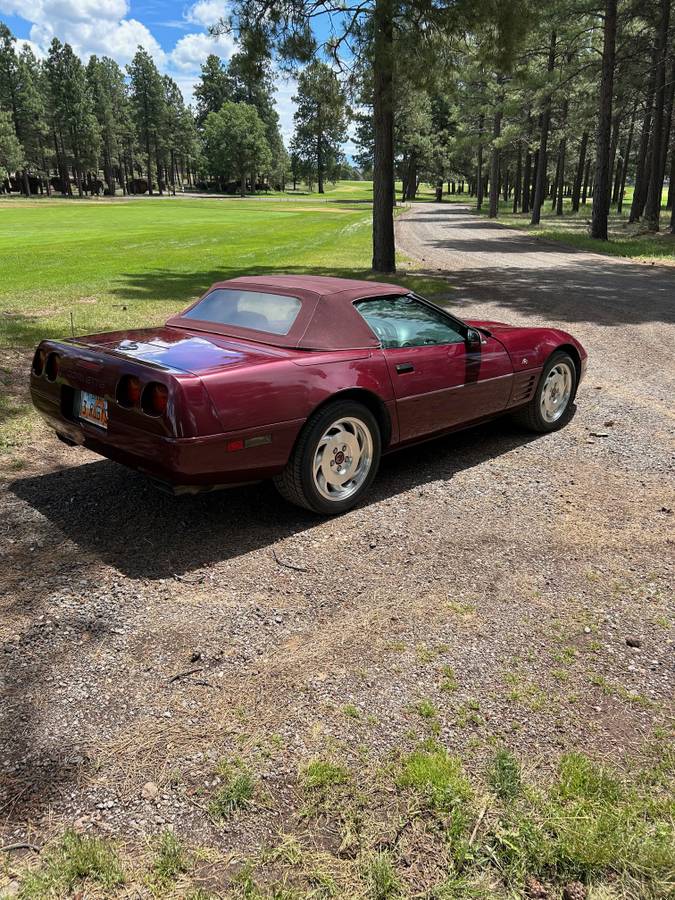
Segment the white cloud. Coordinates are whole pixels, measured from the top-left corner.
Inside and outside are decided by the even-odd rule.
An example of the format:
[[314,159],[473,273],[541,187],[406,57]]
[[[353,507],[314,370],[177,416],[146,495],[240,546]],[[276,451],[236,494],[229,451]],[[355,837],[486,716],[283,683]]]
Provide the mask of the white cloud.
[[222,18],[226,17],[229,11],[228,4],[225,0],[199,0],[185,11],[184,16],[187,21],[191,23],[200,25],[206,28],[217,23]]
[[222,36],[214,37],[205,33],[190,33],[180,38],[169,55],[169,64],[181,72],[191,72],[198,73],[202,64],[210,53],[229,60],[234,48],[234,42],[230,36]]
[[19,16],[31,23],[30,40],[44,56],[54,36],[69,44],[85,60],[93,54],[110,56],[123,65],[131,60],[139,44],[143,45],[160,66],[165,63],[165,53],[147,27],[138,20],[126,17],[129,10],[127,0],[34,0],[30,3],[25,0],[0,0],[0,8]]
[[[231,35],[210,36],[207,28],[229,13],[231,0],[197,0],[185,8],[181,22],[162,23],[191,30],[178,39],[172,49],[163,49],[148,27],[138,19],[129,17],[129,0],[0,0],[0,13],[19,16],[31,24],[29,40],[18,41],[18,46],[29,45],[37,55],[44,57],[53,38],[69,43],[85,63],[92,54],[109,56],[123,66],[130,62],[139,45],[143,46],[154,59],[160,69],[176,81],[187,103],[192,103],[194,87],[201,67],[207,56],[212,53],[227,61],[236,48]],[[287,143],[292,134],[294,105],[291,99],[297,88],[295,80],[277,73],[277,88],[276,101],[282,135]]]

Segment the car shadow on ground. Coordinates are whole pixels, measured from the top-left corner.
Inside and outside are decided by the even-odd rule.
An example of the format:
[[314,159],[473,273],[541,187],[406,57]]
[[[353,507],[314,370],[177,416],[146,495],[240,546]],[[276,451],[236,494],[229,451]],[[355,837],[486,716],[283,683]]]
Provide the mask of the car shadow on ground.
[[[73,785],[90,773],[97,747],[83,743],[77,733],[51,734],[48,715],[62,699],[56,676],[64,659],[77,669],[79,660],[96,656],[98,648],[109,647],[134,608],[128,589],[118,593],[117,578],[105,580],[103,589],[98,587],[99,565],[113,566],[124,579],[199,579],[199,570],[253,551],[270,549],[289,537],[319,526],[327,520],[286,503],[269,483],[196,496],[172,497],[156,491],[143,476],[105,459],[15,481],[8,487],[14,499],[7,507],[5,523],[14,537],[12,555],[5,556],[6,594],[3,610],[8,622],[25,623],[0,645],[0,681],[5,691],[0,710],[0,752],[8,764],[0,779],[0,807],[5,827],[23,829],[27,821],[39,817],[51,805],[60,805]],[[508,420],[499,420],[387,456],[365,505],[377,503],[437,481],[452,482],[453,476],[521,447],[539,436],[518,429]],[[327,548],[326,566],[331,564],[333,548]],[[91,701],[83,699],[83,716]]]
[[[91,553],[132,579],[158,579],[182,575],[208,565],[273,545],[294,534],[311,529],[324,519],[284,502],[269,482],[218,492],[175,497],[160,493],[141,475],[109,461],[99,461],[43,475],[15,480],[10,491],[45,517],[38,526],[52,536],[54,525],[83,552]],[[449,481],[457,473],[509,452],[538,437],[520,430],[508,420],[501,420],[385,456],[377,479],[366,503],[374,503],[433,481]]]

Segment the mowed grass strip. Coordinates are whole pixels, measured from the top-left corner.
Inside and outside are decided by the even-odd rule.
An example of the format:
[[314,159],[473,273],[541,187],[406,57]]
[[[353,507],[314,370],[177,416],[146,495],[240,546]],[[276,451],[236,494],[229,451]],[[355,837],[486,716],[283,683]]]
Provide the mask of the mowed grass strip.
[[1,347],[31,347],[43,338],[70,334],[72,312],[76,333],[152,325],[184,307],[214,281],[251,272],[307,272],[352,275],[366,272],[370,248],[370,213],[367,208],[336,205],[297,208],[295,204],[259,201],[168,200],[103,203],[52,201],[30,204],[8,204],[0,208],[0,341]]

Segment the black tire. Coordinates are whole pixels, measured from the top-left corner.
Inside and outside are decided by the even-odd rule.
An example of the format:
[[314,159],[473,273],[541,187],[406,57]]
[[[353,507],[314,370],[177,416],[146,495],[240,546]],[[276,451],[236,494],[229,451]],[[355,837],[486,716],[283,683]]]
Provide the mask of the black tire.
[[[378,423],[372,412],[362,404],[349,400],[341,401],[337,400],[315,412],[307,421],[300,434],[285,469],[274,480],[275,487],[284,498],[293,504],[323,515],[336,515],[346,512],[357,504],[369,490],[378,470],[381,454],[381,435]],[[358,488],[344,500],[331,500],[322,495],[314,481],[313,464],[320,440],[332,424],[347,418],[357,419],[368,429],[372,443],[372,450],[370,467]]]
[[[578,381],[577,369],[573,359],[566,353],[562,351],[556,351],[549,358],[544,366],[536,391],[526,406],[516,412],[513,417],[518,423],[529,430],[539,433],[546,433],[555,431],[565,426],[573,416],[575,407],[574,403]],[[543,392],[549,375],[553,369],[562,364],[568,367],[571,379],[571,390],[564,409],[555,421],[549,421],[543,415],[541,405]]]

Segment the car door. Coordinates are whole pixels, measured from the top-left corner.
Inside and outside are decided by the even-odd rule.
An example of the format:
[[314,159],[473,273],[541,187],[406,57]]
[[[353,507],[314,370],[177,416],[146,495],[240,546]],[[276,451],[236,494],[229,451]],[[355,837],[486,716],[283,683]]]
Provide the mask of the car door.
[[[446,430],[498,412],[505,408],[511,392],[512,367],[509,356],[502,344],[494,338],[474,330],[413,295],[374,298],[361,301],[355,305],[380,340],[391,378],[397,405],[401,441],[407,441]],[[477,339],[469,344],[467,338],[472,331]]]

